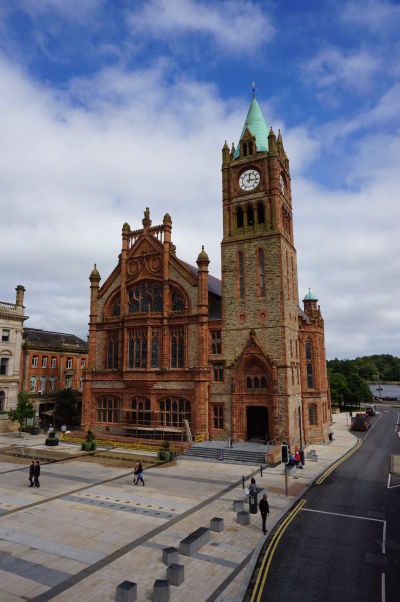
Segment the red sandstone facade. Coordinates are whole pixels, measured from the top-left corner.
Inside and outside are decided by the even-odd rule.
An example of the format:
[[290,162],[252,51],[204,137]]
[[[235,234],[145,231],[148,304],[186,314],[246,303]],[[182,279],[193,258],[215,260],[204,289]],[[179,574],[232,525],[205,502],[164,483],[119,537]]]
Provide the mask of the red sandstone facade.
[[264,135],[254,117],[263,119],[254,97],[237,151],[225,144],[222,153],[223,225],[222,258],[222,282],[208,274],[209,259],[203,248],[197,259],[197,268],[184,263],[176,255],[172,239],[172,220],[166,213],[162,225],[153,226],[147,208],[140,230],[131,231],[129,224],[123,225],[121,254],[118,264],[102,286],[96,265],[90,276],[91,290],[89,336],[89,364],[84,383],[82,426],[114,435],[139,437],[187,437],[189,427],[192,434],[208,438],[254,439],[284,441],[293,446],[303,442],[327,441],[330,418],[330,407],[325,357],[323,318],[312,294],[304,299],[304,311],[299,308],[296,253],[293,236],[291,186],[289,164],[280,133],[277,139],[272,129]]

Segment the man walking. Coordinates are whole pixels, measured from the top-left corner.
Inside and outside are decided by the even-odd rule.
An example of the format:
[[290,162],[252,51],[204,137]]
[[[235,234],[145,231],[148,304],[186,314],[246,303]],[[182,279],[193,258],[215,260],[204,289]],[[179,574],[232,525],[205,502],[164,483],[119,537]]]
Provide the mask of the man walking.
[[39,480],[40,472],[40,466],[39,461],[36,461],[36,463],[34,467],[34,486],[39,488],[40,486]]
[[266,527],[267,514],[268,516],[269,514],[269,505],[267,499],[267,495],[265,494],[264,493],[263,497],[259,503],[259,507],[262,519],[262,530],[265,536],[267,532]]
[[35,466],[33,459],[29,468],[29,477],[30,487],[33,487],[34,472]]

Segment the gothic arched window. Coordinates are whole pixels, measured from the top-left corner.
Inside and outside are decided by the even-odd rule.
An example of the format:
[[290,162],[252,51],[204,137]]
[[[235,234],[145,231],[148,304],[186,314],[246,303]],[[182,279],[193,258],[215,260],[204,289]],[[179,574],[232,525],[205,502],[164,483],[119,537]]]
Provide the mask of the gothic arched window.
[[251,141],[249,141],[248,145],[248,149],[249,155],[252,155],[253,153],[253,142]]
[[263,376],[261,379],[261,389],[266,389],[267,384],[266,382],[266,378]]
[[310,341],[307,341],[305,346],[306,356],[306,364],[307,384],[307,388],[314,388],[313,368],[312,345]]
[[258,224],[264,224],[265,222],[265,213],[264,206],[262,203],[258,203],[257,206],[257,220]]
[[239,251],[237,256],[238,268],[238,286],[239,298],[240,300],[244,300],[245,289],[244,278],[244,259],[243,252]]
[[144,281],[139,283],[129,290],[128,295],[128,305],[129,313],[152,312],[162,312],[163,306],[163,286],[161,282],[157,281]]
[[173,426],[184,427],[184,420],[188,420],[190,426],[191,418],[191,406],[190,401],[180,398],[167,398],[159,402],[160,412],[160,420],[161,426]]
[[260,247],[257,251],[257,264],[258,272],[257,276],[259,297],[265,297],[265,272],[264,251]]
[[246,379],[246,386],[247,390],[251,390],[252,388],[252,380],[250,376],[249,375]]
[[118,350],[119,340],[118,333],[111,333],[108,335],[107,348],[107,365],[106,363],[108,369],[118,369]]
[[171,306],[173,311],[184,311],[185,309],[185,304],[182,295],[178,290],[174,288],[172,291],[172,299]]
[[133,369],[147,368],[147,344],[148,340],[147,333],[147,329],[136,329],[129,331],[128,354],[128,368]]
[[121,402],[120,398],[112,396],[104,396],[97,399],[97,422],[120,422],[120,416]]
[[243,156],[247,156],[248,152],[247,151],[247,144],[245,143],[244,142],[242,146],[243,150]]
[[135,424],[148,426],[151,424],[150,401],[148,398],[142,397],[137,397],[132,399],[131,405],[132,409],[131,418],[132,424]]
[[184,368],[184,329],[181,327],[172,330],[170,335],[171,345],[171,368]]
[[247,208],[247,225],[250,226],[254,225],[254,212],[253,207],[252,205],[248,205]]
[[312,425],[317,425],[317,409],[316,404],[312,403],[309,407],[309,424]]
[[243,228],[244,224],[244,216],[242,207],[238,207],[237,210],[237,227],[239,228]]

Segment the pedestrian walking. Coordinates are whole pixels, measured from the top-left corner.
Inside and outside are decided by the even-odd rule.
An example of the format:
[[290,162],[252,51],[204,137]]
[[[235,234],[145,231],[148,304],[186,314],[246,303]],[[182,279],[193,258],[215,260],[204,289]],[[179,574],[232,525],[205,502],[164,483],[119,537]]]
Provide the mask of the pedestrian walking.
[[29,479],[30,485],[28,486],[32,487],[34,486],[33,482],[34,478],[34,471],[35,465],[33,459],[29,468]]
[[39,461],[36,461],[36,463],[34,467],[34,486],[38,488],[40,487],[39,479],[40,473],[40,466]]
[[258,490],[256,483],[255,478],[251,478],[251,482],[249,488],[249,494],[253,494],[257,493],[257,488]]
[[262,519],[262,530],[265,536],[267,532],[266,525],[267,515],[269,515],[269,505],[267,500],[267,496],[265,493],[259,503],[259,507]]
[[299,450],[298,450],[296,446],[295,451],[294,458],[295,460],[296,468],[303,469],[303,467],[301,464],[301,458]]
[[139,462],[135,469],[136,480],[134,480],[134,485],[137,485],[140,479],[140,482],[141,480],[143,487],[145,484],[143,478],[143,468],[141,462]]

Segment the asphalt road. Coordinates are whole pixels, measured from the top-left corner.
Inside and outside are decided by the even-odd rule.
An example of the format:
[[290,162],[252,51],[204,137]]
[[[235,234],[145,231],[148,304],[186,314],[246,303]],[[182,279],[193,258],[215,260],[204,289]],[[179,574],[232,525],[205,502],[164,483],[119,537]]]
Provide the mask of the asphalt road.
[[355,602],[400,601],[400,485],[400,479],[393,477],[388,488],[389,457],[393,453],[400,454],[400,439],[394,430],[398,421],[398,410],[380,407],[380,412],[373,420],[372,429],[366,433],[358,433],[363,440],[362,446],[319,485],[313,485],[307,492],[305,504],[289,524],[274,550],[269,552],[269,564],[263,589],[254,592],[252,600],[266,602]]

